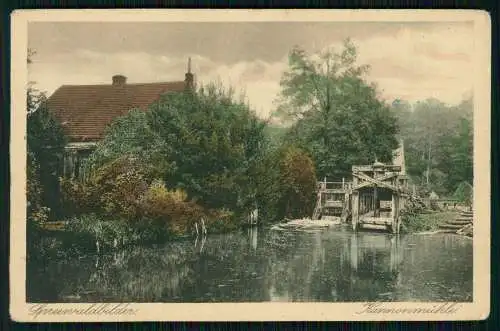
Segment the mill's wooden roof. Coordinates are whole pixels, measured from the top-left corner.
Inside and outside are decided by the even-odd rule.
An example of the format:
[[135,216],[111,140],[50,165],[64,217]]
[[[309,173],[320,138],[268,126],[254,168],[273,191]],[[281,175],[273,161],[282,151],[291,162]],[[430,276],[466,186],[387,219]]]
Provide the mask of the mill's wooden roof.
[[103,85],[63,85],[48,98],[47,105],[49,109],[62,124],[71,142],[96,141],[101,139],[107,126],[117,117],[125,114],[132,109],[139,109],[146,110],[148,106],[158,100],[162,94],[169,92],[179,92],[185,90],[185,81],[137,84]]

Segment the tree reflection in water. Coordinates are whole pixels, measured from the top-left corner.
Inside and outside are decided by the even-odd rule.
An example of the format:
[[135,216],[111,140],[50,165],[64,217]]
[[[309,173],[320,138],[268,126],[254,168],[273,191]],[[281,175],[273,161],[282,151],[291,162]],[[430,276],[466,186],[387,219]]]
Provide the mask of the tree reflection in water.
[[464,301],[472,299],[472,246],[470,241],[453,235],[417,236],[396,236],[380,233],[354,233],[341,229],[310,233],[270,231],[266,229],[251,228],[245,231],[173,242],[155,246],[137,246],[98,255],[81,252],[62,254],[56,249],[48,251],[29,262],[27,292],[29,302],[55,302],[62,301],[85,302],[204,302],[285,301]]

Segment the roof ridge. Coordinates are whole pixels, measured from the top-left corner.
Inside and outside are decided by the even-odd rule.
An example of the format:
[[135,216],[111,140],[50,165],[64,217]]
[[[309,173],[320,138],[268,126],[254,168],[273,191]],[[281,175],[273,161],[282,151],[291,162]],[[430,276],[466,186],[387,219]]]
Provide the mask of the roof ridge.
[[[182,80],[178,80],[180,81],[164,81],[158,82],[138,83],[127,83],[123,85],[119,87],[128,86],[149,85],[170,84],[175,84],[186,83]],[[96,87],[113,86],[112,84],[64,84],[59,87]]]
[[123,115],[132,109],[138,109],[147,110],[147,107],[160,98],[162,94],[169,91],[174,92],[185,91],[185,81],[136,83],[114,86],[110,84],[76,85],[62,85],[47,99],[49,106],[59,120],[66,123],[65,129],[71,140],[82,140],[82,136],[91,137],[102,137],[106,126],[110,124],[115,118]]

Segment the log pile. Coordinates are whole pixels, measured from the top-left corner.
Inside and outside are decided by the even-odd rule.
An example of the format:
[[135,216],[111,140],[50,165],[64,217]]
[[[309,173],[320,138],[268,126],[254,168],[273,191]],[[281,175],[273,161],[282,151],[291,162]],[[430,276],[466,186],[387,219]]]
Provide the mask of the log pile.
[[460,234],[472,237],[473,229],[473,211],[462,211],[459,215],[455,220],[449,220],[439,226],[442,231]]
[[459,230],[458,229],[457,234],[459,234],[464,235],[469,237],[473,237],[473,225],[472,223],[465,226]]
[[457,232],[457,234],[461,234],[469,237],[473,237],[473,212],[471,211],[463,211],[461,214],[460,218],[464,220],[469,220],[469,223],[465,225],[460,229]]
[[415,195],[410,195],[406,201],[405,210],[409,213],[419,213],[426,210],[428,208],[427,207],[421,198]]
[[291,220],[287,222],[274,225],[270,230],[316,230],[325,229],[331,226],[341,224],[340,219],[336,220],[314,220],[307,218],[303,219],[297,219]]

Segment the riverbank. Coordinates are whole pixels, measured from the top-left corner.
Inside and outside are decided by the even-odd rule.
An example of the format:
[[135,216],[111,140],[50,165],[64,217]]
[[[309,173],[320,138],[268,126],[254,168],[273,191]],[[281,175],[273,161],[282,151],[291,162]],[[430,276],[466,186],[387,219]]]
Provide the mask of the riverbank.
[[[98,241],[100,246],[119,246],[155,242],[159,243],[184,239],[188,237],[197,237],[195,230],[179,232],[168,231],[168,228],[153,226],[153,224],[135,224],[132,228],[130,223],[114,220],[105,220],[93,215],[87,215],[67,222],[46,222],[42,228],[43,232],[54,234],[58,237],[72,238],[72,241],[94,246]],[[411,234],[430,234],[448,232],[440,228],[442,224],[456,219],[459,214],[459,211],[434,211],[432,212],[410,215],[402,223],[402,233]],[[337,222],[302,220],[297,220],[287,223],[269,224],[269,230],[287,230],[296,229],[317,231],[331,226]],[[246,224],[233,221],[222,221],[216,222],[207,222],[208,232],[212,234],[222,234],[244,229]],[[463,235],[471,237],[468,232],[464,231]],[[199,235],[204,236],[200,229]]]
[[207,218],[202,221],[194,222],[187,224],[177,224],[177,222],[156,222],[145,219],[135,221],[135,222],[122,219],[111,219],[94,214],[85,214],[77,217],[69,218],[62,221],[49,221],[37,223],[31,221],[29,231],[33,244],[45,237],[54,237],[73,244],[77,246],[92,247],[96,249],[108,247],[121,247],[133,245],[160,244],[190,238],[204,237],[208,234],[224,234],[244,229],[250,225],[233,217]]

